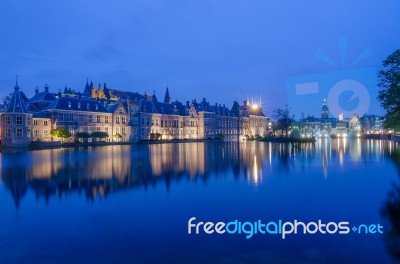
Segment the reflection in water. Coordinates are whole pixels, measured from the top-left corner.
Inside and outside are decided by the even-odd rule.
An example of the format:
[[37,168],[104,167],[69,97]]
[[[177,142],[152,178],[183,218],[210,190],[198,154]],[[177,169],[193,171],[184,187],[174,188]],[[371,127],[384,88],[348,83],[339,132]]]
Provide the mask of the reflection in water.
[[92,200],[96,197],[103,197],[113,191],[138,186],[156,185],[161,179],[169,190],[171,181],[184,177],[194,180],[200,179],[206,182],[211,173],[215,175],[226,175],[229,170],[233,172],[234,177],[244,176],[250,184],[260,185],[270,170],[275,170],[282,173],[287,173],[295,169],[313,166],[320,166],[323,177],[329,177],[329,164],[333,162],[343,166],[344,159],[356,164],[365,161],[381,159],[385,154],[397,151],[397,145],[389,141],[331,140],[322,139],[315,144],[299,145],[265,143],[259,142],[235,143],[208,143],[162,144],[126,146],[114,146],[73,149],[59,149],[1,154],[1,172],[0,179],[9,190],[14,199],[17,208],[22,198],[29,188],[34,191],[37,197],[44,197],[46,201],[52,196],[62,196],[71,192],[76,191],[85,193],[87,198]]
[[[247,185],[255,186],[256,192],[251,188],[252,193],[247,192],[250,201],[257,201],[264,197],[258,205],[265,203],[264,209],[294,211],[298,214],[303,208],[296,208],[299,195],[304,195],[302,205],[312,203],[312,209],[339,208],[346,209],[348,203],[354,205],[351,200],[355,198],[362,205],[370,205],[361,197],[357,197],[350,188],[358,188],[360,179],[351,174],[359,170],[362,177],[373,162],[379,166],[390,159],[397,167],[400,176],[400,149],[397,143],[386,141],[340,139],[336,140],[322,139],[313,144],[277,144],[261,142],[160,144],[59,149],[11,153],[0,153],[0,183],[13,198],[17,209],[27,193],[34,193],[36,197],[47,201],[56,197],[62,197],[77,193],[83,194],[88,200],[101,199],[112,193],[127,189],[141,188],[146,189],[160,184],[173,193],[175,185],[170,184],[182,179],[207,183],[214,177],[226,178],[230,177]],[[385,202],[378,201],[382,217],[388,221],[388,231],[384,233],[387,251],[400,261],[400,179],[393,186]],[[317,192],[322,202],[315,198],[313,192],[315,186],[331,191],[326,197]],[[315,178],[311,177],[304,178],[294,177],[300,175],[309,175],[309,173],[330,181],[321,181],[314,186]],[[237,195],[236,188],[227,192],[228,206]],[[369,175],[370,184],[376,184],[381,179]],[[340,199],[342,190],[345,195],[344,201]],[[286,199],[292,191],[296,194]],[[263,186],[269,179],[271,184]],[[282,177],[289,177],[288,181]],[[343,188],[336,188],[342,184]],[[377,212],[374,206],[372,211]],[[147,217],[141,220],[148,221]]]

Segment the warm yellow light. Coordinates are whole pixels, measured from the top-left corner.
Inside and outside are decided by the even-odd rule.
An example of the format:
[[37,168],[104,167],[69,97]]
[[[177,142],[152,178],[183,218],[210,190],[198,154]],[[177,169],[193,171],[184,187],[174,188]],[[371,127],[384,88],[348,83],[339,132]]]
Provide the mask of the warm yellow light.
[[257,104],[252,104],[251,108],[254,110],[258,110],[259,109],[259,105]]

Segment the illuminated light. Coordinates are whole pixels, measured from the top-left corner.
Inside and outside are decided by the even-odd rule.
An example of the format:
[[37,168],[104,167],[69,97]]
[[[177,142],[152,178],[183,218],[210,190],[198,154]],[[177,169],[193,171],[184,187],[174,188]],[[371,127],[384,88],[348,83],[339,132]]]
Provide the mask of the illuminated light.
[[361,136],[360,133],[357,133],[357,137],[360,137]]
[[258,110],[259,109],[259,105],[255,103],[251,105],[252,110]]

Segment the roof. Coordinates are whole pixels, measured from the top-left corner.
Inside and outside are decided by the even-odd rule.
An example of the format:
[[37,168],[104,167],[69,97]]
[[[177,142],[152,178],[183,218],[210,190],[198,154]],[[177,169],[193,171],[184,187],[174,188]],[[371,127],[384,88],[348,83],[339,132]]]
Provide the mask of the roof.
[[7,113],[27,113],[28,111],[26,105],[26,99],[25,101],[26,96],[21,92],[19,87],[17,83],[14,89],[14,92],[11,99],[4,112]]
[[152,101],[144,101],[144,99],[141,103],[141,112],[154,113],[163,114],[176,115],[187,116],[188,114],[187,108],[180,102],[176,101],[171,103],[167,103]]
[[92,99],[75,98],[67,97],[61,97],[53,101],[45,110],[44,108],[45,111],[58,110],[79,111],[93,112],[97,112],[108,113],[107,109],[101,104],[96,100]]
[[35,102],[44,101],[54,101],[56,98],[53,94],[49,92],[44,91],[36,94],[30,99],[30,102],[35,103]]

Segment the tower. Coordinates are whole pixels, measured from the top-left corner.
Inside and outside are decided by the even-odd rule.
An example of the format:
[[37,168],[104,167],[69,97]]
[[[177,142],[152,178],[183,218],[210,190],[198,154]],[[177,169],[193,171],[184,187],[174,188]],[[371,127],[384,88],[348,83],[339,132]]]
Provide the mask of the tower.
[[18,85],[18,81],[17,80],[12,97],[1,117],[1,125],[3,129],[1,136],[2,147],[27,147],[31,142],[32,115],[31,113],[28,113],[27,108],[23,99],[23,96]]
[[323,121],[327,121],[329,117],[329,109],[327,105],[326,98],[324,98],[323,103],[323,105],[321,109],[321,119],[323,119]]
[[95,98],[97,97],[97,94],[96,89],[94,85],[93,81],[91,81],[90,86],[90,97]]

